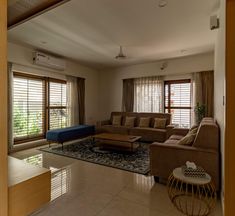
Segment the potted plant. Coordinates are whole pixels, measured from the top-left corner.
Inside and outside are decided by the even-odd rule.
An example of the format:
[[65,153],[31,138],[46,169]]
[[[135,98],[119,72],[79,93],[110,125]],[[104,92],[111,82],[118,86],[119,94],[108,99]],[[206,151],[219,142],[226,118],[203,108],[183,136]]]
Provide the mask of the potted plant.
[[206,110],[206,106],[203,104],[200,105],[198,101],[197,104],[195,107],[194,111],[196,115],[196,123],[199,125],[202,120],[205,116]]

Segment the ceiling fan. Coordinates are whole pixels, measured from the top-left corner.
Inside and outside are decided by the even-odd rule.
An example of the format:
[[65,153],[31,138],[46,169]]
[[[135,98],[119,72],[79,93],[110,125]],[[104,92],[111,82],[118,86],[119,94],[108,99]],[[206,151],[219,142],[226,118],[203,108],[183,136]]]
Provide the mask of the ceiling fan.
[[123,50],[121,45],[120,48],[118,55],[114,58],[122,60],[125,59],[126,59],[126,55],[124,55]]

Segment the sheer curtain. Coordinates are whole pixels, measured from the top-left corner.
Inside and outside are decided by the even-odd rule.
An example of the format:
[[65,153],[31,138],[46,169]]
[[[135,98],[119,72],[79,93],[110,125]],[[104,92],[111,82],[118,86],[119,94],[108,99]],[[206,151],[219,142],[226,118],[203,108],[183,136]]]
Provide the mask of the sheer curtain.
[[162,77],[156,76],[152,76],[154,77],[146,77],[138,78],[134,79],[134,111],[137,112],[163,112],[163,101],[164,83]]
[[78,94],[77,77],[70,76],[66,76],[67,82],[67,98],[68,116],[69,116],[68,121],[68,125],[73,126],[79,124],[79,111]]

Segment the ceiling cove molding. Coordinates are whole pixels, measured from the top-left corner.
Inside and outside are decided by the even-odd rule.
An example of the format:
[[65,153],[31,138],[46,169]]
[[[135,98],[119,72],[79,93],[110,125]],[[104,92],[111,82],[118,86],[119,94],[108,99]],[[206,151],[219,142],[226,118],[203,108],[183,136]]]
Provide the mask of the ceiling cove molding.
[[8,3],[8,23],[7,21],[8,30],[13,28],[29,20],[57,7],[65,3],[71,1],[69,0],[52,0],[48,1],[44,0],[36,0],[32,1],[22,0],[10,0]]

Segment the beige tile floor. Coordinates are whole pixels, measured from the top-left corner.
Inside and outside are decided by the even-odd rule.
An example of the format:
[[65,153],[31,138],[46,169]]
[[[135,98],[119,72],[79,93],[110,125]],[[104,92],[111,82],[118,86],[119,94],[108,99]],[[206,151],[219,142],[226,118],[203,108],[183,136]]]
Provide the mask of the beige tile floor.
[[[178,216],[183,215],[177,211],[171,203],[167,194],[166,186],[154,182],[153,177],[136,174],[108,167],[85,162],[40,151],[35,148],[30,150],[26,150],[12,154],[15,158],[23,159],[47,168],[50,168],[54,174],[52,180],[52,196],[54,200],[32,215],[36,216]],[[222,216],[220,202],[218,201],[215,211],[210,215],[218,216]]]

